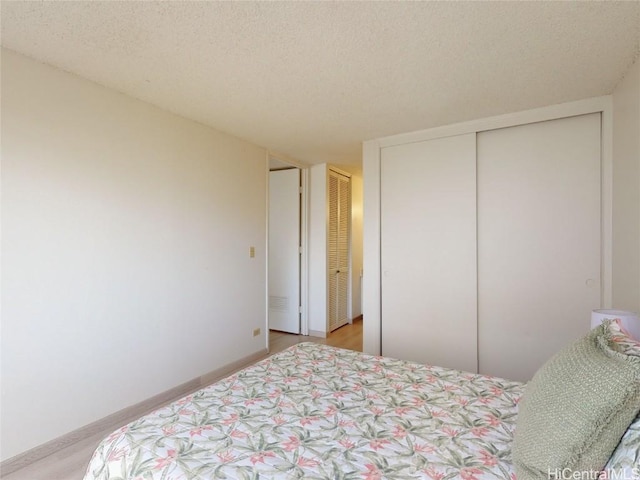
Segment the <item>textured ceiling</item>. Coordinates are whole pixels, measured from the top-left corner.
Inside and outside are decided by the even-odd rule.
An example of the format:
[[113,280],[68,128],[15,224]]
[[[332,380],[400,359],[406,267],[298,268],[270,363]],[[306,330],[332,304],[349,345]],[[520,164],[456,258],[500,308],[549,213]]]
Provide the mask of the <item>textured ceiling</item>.
[[640,42],[640,2],[173,2],[137,1],[15,2],[1,1],[3,46],[307,163],[357,164],[360,160],[362,140],[610,93],[637,56]]

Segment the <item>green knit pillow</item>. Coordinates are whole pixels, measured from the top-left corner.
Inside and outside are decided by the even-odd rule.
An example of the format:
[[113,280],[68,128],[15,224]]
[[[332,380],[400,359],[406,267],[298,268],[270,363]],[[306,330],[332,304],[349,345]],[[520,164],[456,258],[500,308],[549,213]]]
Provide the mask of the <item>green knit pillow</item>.
[[519,406],[512,455],[518,480],[549,478],[565,478],[567,472],[596,472],[602,469],[626,430],[640,409],[640,357],[626,355],[611,348],[612,339],[606,322],[584,337],[560,351],[539,369],[527,386]]

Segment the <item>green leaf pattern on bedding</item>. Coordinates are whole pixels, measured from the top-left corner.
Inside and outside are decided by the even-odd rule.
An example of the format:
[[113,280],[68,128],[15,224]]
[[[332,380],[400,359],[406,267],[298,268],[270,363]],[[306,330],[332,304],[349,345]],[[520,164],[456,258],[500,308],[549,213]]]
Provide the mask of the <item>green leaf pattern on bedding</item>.
[[612,480],[616,479],[623,480],[640,480],[640,414],[626,431],[616,449],[613,453],[604,470],[608,473],[608,478]]
[[154,412],[116,431],[100,444],[89,465],[85,480],[276,479],[359,479],[373,480],[421,478],[436,480],[459,478],[466,480],[495,479],[514,479],[510,449],[522,384],[505,380],[348,351],[311,343],[302,343],[262,361],[221,381]]

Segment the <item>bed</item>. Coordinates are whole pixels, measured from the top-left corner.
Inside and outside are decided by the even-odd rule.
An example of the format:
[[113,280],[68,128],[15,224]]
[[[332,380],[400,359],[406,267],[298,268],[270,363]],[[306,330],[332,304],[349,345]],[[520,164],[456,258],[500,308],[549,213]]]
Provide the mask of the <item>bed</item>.
[[301,343],[270,357],[221,381],[156,411],[114,432],[99,445],[88,467],[85,480],[144,479],[182,480],[187,479],[394,479],[418,478],[435,479],[461,478],[467,480],[515,478],[511,457],[511,445],[519,401],[524,387],[522,383],[343,350],[314,343]]
[[629,337],[616,321],[607,321],[550,358],[527,385],[498,378],[359,353],[313,343],[298,344],[214,384],[124,426],[101,442],[90,461],[84,480],[339,479],[412,479],[451,480],[514,479],[525,480],[578,478],[640,480],[640,342]]

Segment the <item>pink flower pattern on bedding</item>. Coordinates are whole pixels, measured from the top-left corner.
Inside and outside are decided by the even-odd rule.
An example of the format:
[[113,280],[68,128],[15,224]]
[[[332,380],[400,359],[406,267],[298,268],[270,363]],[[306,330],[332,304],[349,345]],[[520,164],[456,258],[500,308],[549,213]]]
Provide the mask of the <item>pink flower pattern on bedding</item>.
[[613,346],[616,350],[628,355],[640,356],[640,342],[632,338],[626,330],[619,319],[614,319],[607,324],[607,328],[613,342]]
[[290,348],[125,426],[113,433],[99,445],[88,467],[85,480],[214,479],[361,479],[371,480],[419,478],[437,480],[460,478],[464,480],[514,479],[510,450],[519,400],[523,390],[522,383],[381,357],[310,343],[302,343]]

